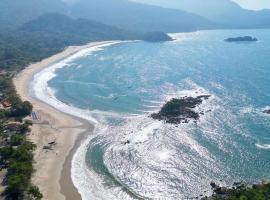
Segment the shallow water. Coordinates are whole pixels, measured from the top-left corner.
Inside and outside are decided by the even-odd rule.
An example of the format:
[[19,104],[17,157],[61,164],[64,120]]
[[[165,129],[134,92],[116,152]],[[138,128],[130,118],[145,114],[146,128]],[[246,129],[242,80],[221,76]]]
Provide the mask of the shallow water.
[[[270,30],[220,30],[180,34],[175,34],[176,41],[161,43],[133,42],[115,44],[105,48],[87,51],[59,64],[59,67],[50,68],[36,75],[33,86],[36,97],[44,99],[46,95],[55,100],[50,103],[72,114],[97,122],[95,135],[89,137],[79,149],[73,160],[72,179],[84,199],[185,199],[211,193],[209,182],[214,181],[223,185],[230,185],[236,181],[244,181],[248,183],[264,179],[270,179],[270,116],[262,113],[270,104]],[[157,110],[170,98],[190,95],[195,96],[201,94],[210,94],[211,98],[203,103],[198,109],[205,112],[198,123],[192,122],[176,126],[153,120],[148,116]],[[225,43],[224,38],[249,35],[259,38],[259,42],[249,43]],[[131,144],[123,144],[128,140]]]

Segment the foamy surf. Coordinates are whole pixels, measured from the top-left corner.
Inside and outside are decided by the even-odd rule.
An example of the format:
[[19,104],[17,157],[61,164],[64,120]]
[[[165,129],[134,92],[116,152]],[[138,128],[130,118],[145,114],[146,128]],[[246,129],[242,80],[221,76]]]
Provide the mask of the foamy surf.
[[69,67],[74,60],[87,56],[91,55],[95,52],[100,51],[109,46],[120,43],[120,41],[116,41],[114,42],[110,42],[92,47],[87,48],[82,50],[67,58],[42,70],[34,75],[33,79],[30,84],[30,90],[33,95],[38,99],[65,113],[72,115],[76,117],[85,119],[90,121],[94,123],[99,123],[92,115],[90,110],[80,109],[75,107],[71,105],[68,105],[59,100],[55,96],[55,91],[49,87],[48,82],[52,79],[56,77],[56,71],[64,67]]
[[[73,61],[76,65],[83,64],[79,69],[86,75],[75,74],[72,65],[62,70],[65,72],[54,78],[56,86],[59,80],[74,80],[69,83],[74,93],[61,89],[64,83],[59,83],[59,98],[66,100],[68,96],[74,94],[80,100],[93,102],[93,106],[86,103],[84,107],[91,107],[91,116],[101,123],[97,124],[94,136],[89,138],[78,150],[72,161],[72,179],[82,196],[84,200],[101,199],[133,199],[139,197],[146,199],[185,199],[212,192],[209,183],[213,181],[222,185],[229,185],[236,181],[250,181],[255,180],[268,173],[269,158],[261,148],[268,148],[267,132],[269,125],[268,118],[258,109],[266,105],[267,96],[262,96],[264,89],[260,88],[259,94],[263,97],[259,99],[254,96],[254,88],[248,88],[259,81],[246,72],[252,67],[250,58],[257,59],[248,51],[245,55],[244,63],[238,64],[238,52],[244,49],[237,49],[242,45],[229,46],[222,41],[227,35],[222,31],[209,33],[206,31],[202,33],[191,34],[181,42],[176,41],[157,45],[140,42],[124,45],[119,45],[91,56],[87,56],[81,61]],[[155,121],[149,116],[151,112],[157,112],[170,98],[181,98],[187,96],[195,97],[201,95],[212,95],[194,110],[203,113],[198,121],[191,121],[186,124],[167,124],[162,121]],[[264,80],[268,80],[264,73],[259,75]],[[84,91],[84,97],[78,96],[80,91]],[[88,83],[94,83],[87,89]],[[103,90],[100,84],[107,87]],[[259,88],[266,84],[258,84]]]
[[119,198],[128,200],[132,200],[137,199],[136,196],[132,196],[131,190],[129,195],[123,187],[118,183],[116,177],[109,181],[113,181],[116,187],[106,187],[107,178],[97,173],[93,170],[87,166],[86,161],[85,162],[87,152],[89,148],[90,141],[94,139],[97,135],[101,135],[108,131],[109,127],[99,124],[95,128],[95,135],[89,136],[77,150],[72,160],[71,177],[75,186],[78,190],[83,200],[102,200],[100,199],[109,200],[107,199],[114,200],[118,200]]
[[[110,42],[96,46],[87,48],[80,51],[69,57],[42,70],[36,74],[34,76],[30,83],[29,88],[31,95],[43,102],[67,114],[90,121],[96,125],[95,134],[107,128],[98,123],[100,122],[104,122],[107,117],[120,118],[124,116],[120,113],[106,111],[94,110],[81,109],[76,107],[72,105],[69,105],[57,99],[55,94],[56,92],[53,88],[49,87],[48,82],[57,76],[57,70],[66,67],[72,67],[73,63],[72,62],[79,58],[92,55],[95,52],[100,51],[109,46],[116,44],[121,43],[120,41]],[[89,136],[78,149],[74,155],[72,162],[71,173],[71,177],[76,188],[77,188],[83,199],[88,199],[89,195],[91,195],[91,199],[117,199],[121,196],[125,199],[132,199],[124,192],[120,189],[116,189],[110,193],[106,193],[106,188],[100,186],[104,183],[103,180],[99,177],[91,173],[85,164],[85,159],[87,148],[88,143],[94,136]],[[85,179],[81,179],[81,174],[85,174]],[[80,81],[80,84],[87,84],[85,83]],[[90,189],[87,187],[92,187],[95,189]],[[88,83],[92,85],[96,83]],[[92,185],[88,183],[93,183]],[[98,184],[100,187],[97,187]],[[82,67],[80,66],[78,69]]]
[[257,143],[255,144],[257,148],[269,150],[267,149],[270,149],[270,144],[265,144]]
[[197,31],[197,32],[181,33],[171,33],[167,34],[175,41],[173,42],[179,42],[189,40],[191,40],[203,33],[202,31]]
[[[209,162],[215,162],[208,151],[189,135],[190,125],[183,124],[178,127],[167,125],[160,121],[151,120],[148,115],[127,116],[123,116],[124,124],[119,126],[111,126],[107,127],[101,124],[98,125],[99,129],[95,131],[99,136],[111,138],[107,141],[115,141],[110,144],[110,150],[104,150],[104,162],[107,169],[113,177],[114,181],[116,181],[120,184],[126,185],[126,181],[130,182],[136,182],[133,176],[131,177],[127,176],[125,167],[119,168],[117,162],[125,160],[120,158],[122,153],[127,150],[139,154],[134,158],[134,162],[140,162],[139,158],[145,160],[143,161],[149,164],[140,166],[141,164],[136,167],[141,170],[149,165],[155,165],[157,168],[162,167],[161,162],[165,165],[174,161],[177,155],[177,151],[166,145],[160,147],[155,145],[150,150],[149,148],[156,137],[160,141],[164,134],[168,135],[169,138],[173,136],[174,131],[181,131],[181,136],[178,140],[178,145],[182,145],[198,156],[203,158]],[[103,183],[106,179],[93,171],[89,166],[87,167],[83,161],[87,153],[87,149],[91,149],[92,144],[89,144],[93,137],[89,137],[85,144],[80,147],[73,159],[72,178],[76,186],[82,195],[84,199],[117,199],[121,198],[130,199],[134,199],[134,195],[142,195],[146,198],[157,199],[157,196],[162,194],[149,188],[150,193],[142,193],[138,187],[141,186],[132,184],[128,185],[128,195],[124,190],[122,186],[115,186],[114,188],[106,189],[110,192],[103,193],[105,189]],[[194,91],[187,90],[180,95],[198,95],[199,90],[204,92],[206,91],[194,84]],[[147,182],[149,173],[147,172],[140,172],[145,174],[138,175],[148,177],[141,183],[145,186],[151,184]],[[173,190],[166,187],[166,185],[160,183],[159,188],[162,187],[167,191],[173,193]],[[87,174],[89,175],[84,179],[81,178],[81,174]],[[180,98],[179,91],[172,96]],[[182,167],[188,166],[188,163],[183,162]],[[95,182],[96,184],[89,184],[89,182]],[[165,194],[170,198],[169,192]],[[127,163],[126,167],[128,168],[129,164]],[[152,177],[153,181],[156,177]],[[152,191],[155,195],[151,195]],[[124,176],[128,179],[123,179]],[[172,194],[172,199],[175,194]]]

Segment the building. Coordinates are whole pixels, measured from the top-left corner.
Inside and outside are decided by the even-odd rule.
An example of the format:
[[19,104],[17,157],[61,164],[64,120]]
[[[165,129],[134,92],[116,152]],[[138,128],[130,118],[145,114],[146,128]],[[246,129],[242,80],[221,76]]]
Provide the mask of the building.
[[9,101],[5,100],[6,101],[2,101],[1,103],[4,108],[10,108],[12,105]]
[[8,73],[4,70],[1,70],[0,68],[0,75],[6,75]]

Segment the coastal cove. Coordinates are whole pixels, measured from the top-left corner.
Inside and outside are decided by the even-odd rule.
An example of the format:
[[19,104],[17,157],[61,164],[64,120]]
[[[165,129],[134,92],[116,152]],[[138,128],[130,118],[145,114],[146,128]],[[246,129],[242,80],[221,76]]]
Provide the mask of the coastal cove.
[[[95,42],[82,46],[74,46],[66,48],[64,51],[57,54],[38,63],[31,64],[15,77],[13,81],[19,95],[22,99],[30,101],[33,105],[35,110],[38,114],[40,119],[34,122],[32,129],[32,133],[27,137],[37,145],[37,149],[35,153],[35,169],[36,171],[32,179],[33,183],[37,184],[40,188],[44,196],[44,199],[81,199],[76,189],[73,185],[70,175],[71,162],[75,148],[78,146],[83,138],[84,132],[91,133],[94,125],[89,122],[64,113],[30,95],[29,84],[35,74],[48,67],[60,61],[86,49],[93,48],[111,43],[110,41],[106,42]],[[56,141],[56,146],[52,151],[44,150],[44,146],[45,146],[52,141]]]
[[[28,67],[13,80],[21,99],[31,101],[40,119],[34,122],[32,134],[28,136],[38,147],[35,156],[35,166],[36,172],[33,177],[33,182],[40,187],[45,199],[68,199],[72,200],[83,199],[138,199],[143,198],[156,199],[160,197],[171,199],[184,199],[191,196],[211,195],[210,181],[214,181],[222,186],[230,185],[237,180],[250,183],[265,179],[270,179],[267,169],[270,163],[269,152],[269,115],[262,112],[269,106],[269,89],[262,86],[270,80],[266,77],[270,72],[267,68],[268,58],[266,54],[270,41],[266,36],[269,30],[243,30],[221,31],[202,31],[191,33],[171,34],[175,41],[160,43],[150,43],[141,41],[123,42],[114,41],[93,43],[78,47],[70,47],[58,54]],[[194,111],[202,113],[196,120],[181,124],[167,124],[162,121],[150,119],[151,114],[157,113],[164,104],[174,98],[197,97],[207,95],[207,101],[201,101]],[[250,44],[231,44],[224,42],[225,38],[240,35],[254,35],[260,41]],[[52,150],[44,150],[44,146],[53,141],[57,142]],[[256,82],[259,99],[251,94],[255,91],[252,82]],[[261,59],[260,63],[255,62],[254,52]],[[252,75],[249,83],[247,75]],[[237,82],[238,88],[233,87]],[[240,63],[244,58],[248,59]]]
[[270,200],[270,27],[270,3],[263,0],[119,0],[0,0],[0,196],[0,200],[212,200]]

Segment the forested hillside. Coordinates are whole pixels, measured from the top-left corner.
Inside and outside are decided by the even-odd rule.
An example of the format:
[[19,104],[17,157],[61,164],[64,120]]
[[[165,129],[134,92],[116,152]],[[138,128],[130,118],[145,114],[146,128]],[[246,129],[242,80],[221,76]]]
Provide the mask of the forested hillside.
[[14,71],[17,69],[21,69],[31,62],[35,62],[52,55],[70,45],[79,45],[94,41],[113,40],[144,40],[153,42],[160,41],[167,41],[172,39],[167,35],[160,32],[149,32],[129,31],[102,24],[94,21],[82,19],[73,19],[61,14],[52,13],[50,14],[46,14],[25,24],[17,30],[3,33],[0,33],[0,68],[9,70],[10,71]]
[[170,32],[182,32],[193,31],[203,29],[210,29],[215,27],[214,23],[207,19],[198,15],[183,11],[172,9],[168,9],[144,4],[136,3],[126,0],[81,0],[69,6],[69,14],[74,17],[79,17],[83,18],[92,19],[108,24],[131,30],[157,31]]
[[200,16],[182,11],[135,3],[127,0],[84,0],[76,1],[76,3],[68,4],[61,0],[0,0],[0,23],[1,25],[0,30],[12,29],[17,28],[27,22],[47,13],[55,12],[67,15],[73,18],[83,18],[100,22],[110,25],[129,30],[156,31],[169,32],[192,31],[201,29],[214,28],[213,23],[206,19]]
[[73,18],[83,18],[100,22],[110,25],[129,30],[157,31],[168,32],[183,32],[207,29],[224,28],[270,28],[270,10],[253,11],[241,8],[239,5],[230,0],[170,0],[170,1],[156,0],[81,0],[77,1],[65,0],[0,0],[0,31],[8,30],[20,27],[25,23],[47,13],[55,12],[67,15]]
[[44,14],[48,12],[65,12],[66,6],[67,5],[60,0],[1,0],[0,3],[0,31],[12,30],[16,29],[21,26],[25,23],[38,17],[39,16]]

